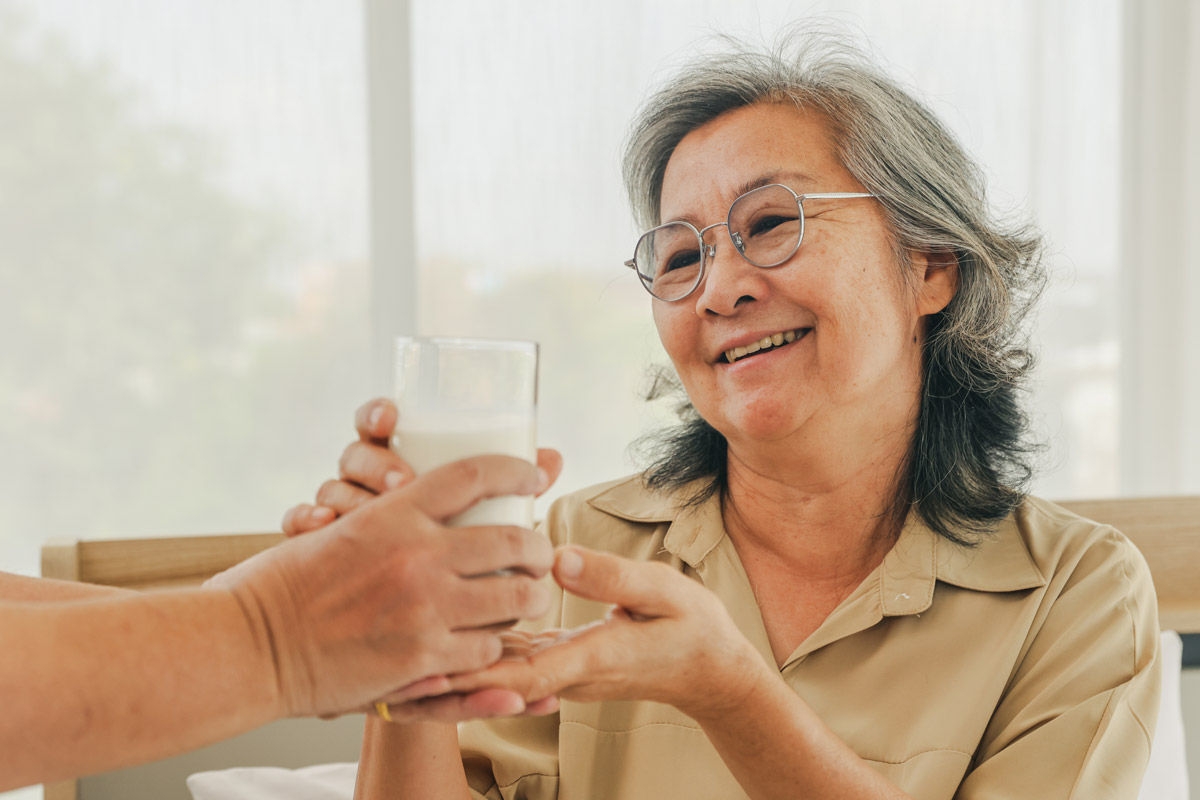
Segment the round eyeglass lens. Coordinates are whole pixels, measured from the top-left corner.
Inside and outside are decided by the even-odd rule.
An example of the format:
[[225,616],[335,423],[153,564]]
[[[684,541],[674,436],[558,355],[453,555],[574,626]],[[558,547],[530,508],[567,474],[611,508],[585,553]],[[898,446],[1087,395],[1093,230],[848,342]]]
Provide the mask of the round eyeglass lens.
[[730,237],[743,256],[754,265],[761,267],[775,267],[788,260],[798,250],[803,232],[803,217],[797,197],[788,189],[780,185],[769,185],[744,194],[731,205],[728,220]]
[[690,225],[680,222],[673,222],[658,227],[646,233],[639,239],[635,253],[636,268],[643,283],[655,297],[664,300],[675,300],[686,296],[696,285],[700,279],[702,259],[702,242],[698,231]]

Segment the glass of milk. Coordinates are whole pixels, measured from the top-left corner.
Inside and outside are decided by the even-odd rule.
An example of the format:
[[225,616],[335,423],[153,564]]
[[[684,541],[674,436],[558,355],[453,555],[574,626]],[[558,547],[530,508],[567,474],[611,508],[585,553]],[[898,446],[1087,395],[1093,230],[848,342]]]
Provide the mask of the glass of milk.
[[[395,400],[399,414],[391,442],[392,448],[419,475],[450,462],[482,454],[505,454],[536,463],[536,415],[538,346],[535,342],[460,338],[398,337],[395,350]],[[533,497],[509,496],[483,500],[448,522],[453,526],[492,525],[516,525],[529,528],[533,523]]]

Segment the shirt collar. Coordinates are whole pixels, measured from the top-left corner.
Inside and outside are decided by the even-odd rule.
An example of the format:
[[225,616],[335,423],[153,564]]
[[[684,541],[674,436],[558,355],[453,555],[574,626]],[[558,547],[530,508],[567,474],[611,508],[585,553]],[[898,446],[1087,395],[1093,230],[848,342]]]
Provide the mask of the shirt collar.
[[602,491],[587,501],[596,509],[625,520],[644,523],[671,523],[664,538],[664,548],[695,569],[725,536],[719,491],[699,505],[681,509],[684,500],[701,488],[703,482],[697,481],[675,490],[655,491],[646,488],[637,475]]
[[[993,533],[984,537],[974,549],[960,546],[935,533],[912,511],[906,520],[899,538],[879,568],[880,607],[886,617],[921,613],[931,605],[935,584],[939,581],[969,590],[989,592],[1019,591],[1045,585],[1046,581],[1025,544],[1017,514],[1009,515]],[[679,511],[680,500],[699,488],[698,482],[673,491],[652,491],[644,487],[638,475],[607,488],[587,501],[596,509],[625,520],[644,523],[671,523],[664,540],[664,548],[696,569],[725,536],[719,491],[699,506]]]

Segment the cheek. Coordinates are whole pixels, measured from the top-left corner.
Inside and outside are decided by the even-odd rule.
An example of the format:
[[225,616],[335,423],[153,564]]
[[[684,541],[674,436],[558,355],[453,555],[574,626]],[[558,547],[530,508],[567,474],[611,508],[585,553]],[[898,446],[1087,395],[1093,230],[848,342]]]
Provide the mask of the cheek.
[[685,356],[683,350],[685,343],[695,338],[688,330],[686,316],[680,312],[684,309],[668,305],[657,301],[653,301],[652,312],[652,317],[660,340],[669,357],[678,365]]
[[825,357],[840,362],[843,368],[855,363],[864,365],[873,360],[872,355],[887,350],[910,339],[914,329],[913,299],[897,273],[884,271],[895,269],[888,260],[885,269],[879,269],[879,262],[864,260],[856,263],[841,262],[839,270],[827,272],[813,296],[819,327],[824,329]]

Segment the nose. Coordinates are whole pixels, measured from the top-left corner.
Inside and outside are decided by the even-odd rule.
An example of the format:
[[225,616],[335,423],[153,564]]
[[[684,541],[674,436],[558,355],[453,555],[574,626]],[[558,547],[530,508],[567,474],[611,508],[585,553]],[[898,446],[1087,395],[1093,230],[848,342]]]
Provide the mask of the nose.
[[732,240],[733,234],[710,244],[706,243],[704,255],[706,260],[702,282],[696,293],[696,312],[699,317],[731,316],[744,304],[763,299],[767,293],[766,271],[755,266],[743,258]]

